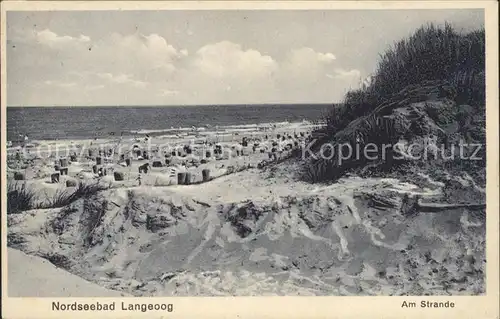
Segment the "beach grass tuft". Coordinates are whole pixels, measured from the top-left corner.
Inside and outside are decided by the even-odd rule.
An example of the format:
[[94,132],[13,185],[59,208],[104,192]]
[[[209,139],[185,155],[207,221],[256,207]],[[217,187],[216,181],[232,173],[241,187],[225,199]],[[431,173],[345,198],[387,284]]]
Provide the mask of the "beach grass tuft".
[[84,198],[89,198],[94,195],[100,191],[110,188],[106,186],[98,183],[86,183],[80,182],[73,192],[68,191],[65,189],[59,189],[55,194],[42,208],[57,208],[66,206],[74,202],[79,199]]
[[7,214],[16,214],[34,208],[34,201],[36,200],[36,196],[35,191],[26,187],[26,183],[8,182],[7,185]]
[[[385,105],[393,102],[398,103],[415,98],[414,94],[421,88],[427,89],[437,82],[443,83],[432,88],[440,89],[445,86],[448,90],[443,94],[458,106],[463,105],[471,105],[474,113],[484,116],[485,112],[485,29],[464,33],[457,32],[448,22],[444,26],[428,24],[421,27],[408,37],[397,42],[380,56],[378,66],[368,85],[348,92],[341,103],[334,105],[324,119],[324,126],[315,131],[318,146],[326,142],[344,142],[337,140],[340,132],[344,131],[343,137],[355,134],[363,126],[358,123],[364,116],[371,115]],[[364,162],[348,163],[343,167],[328,168],[328,160],[320,159],[321,164],[314,161],[306,161],[303,176],[305,180],[316,182],[333,181],[349,168],[365,164]],[[385,126],[377,121],[365,135],[381,137]],[[378,143],[393,141],[382,140]]]
[[448,23],[443,27],[436,27],[433,23],[420,28],[411,36],[398,42],[381,56],[377,70],[372,78],[372,82],[369,86],[348,92],[345,96],[343,102],[332,108],[325,120],[326,124],[324,129],[329,133],[336,132],[344,128],[351,122],[357,118],[368,114],[391,97],[411,85],[418,85],[425,81],[448,81],[456,90],[455,98],[458,104],[485,105],[485,29],[463,34],[458,33]]

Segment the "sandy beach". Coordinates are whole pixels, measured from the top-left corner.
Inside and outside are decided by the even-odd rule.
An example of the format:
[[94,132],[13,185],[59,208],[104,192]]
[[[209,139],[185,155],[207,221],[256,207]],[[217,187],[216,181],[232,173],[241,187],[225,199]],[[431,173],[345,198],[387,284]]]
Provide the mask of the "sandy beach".
[[[187,296],[486,296],[486,205],[486,157],[486,92],[484,12],[478,9],[427,15],[425,10],[382,10],[206,10],[122,11],[12,12],[12,26],[8,25],[9,86],[7,116],[6,189],[9,295],[46,297],[113,296],[155,297]],[[469,304],[457,299],[435,304],[442,308],[455,301],[460,312]],[[444,23],[445,13],[455,24]],[[404,310],[399,300],[393,307]]]
[[[8,150],[9,169],[8,174],[12,179],[15,171],[25,176],[26,183],[40,194],[46,193],[48,197],[66,189],[66,181],[107,184],[113,187],[130,187],[139,186],[139,179],[142,186],[165,186],[178,184],[178,172],[187,172],[191,174],[189,184],[203,182],[203,170],[209,170],[208,180],[214,178],[244,169],[253,168],[285,158],[305,143],[306,138],[316,126],[308,122],[301,123],[279,123],[258,125],[250,125],[242,132],[240,128],[226,127],[222,131],[198,130],[176,130],[177,134],[151,136],[145,132],[139,137],[122,137],[110,139],[41,141],[32,141],[24,146],[13,147]],[[50,175],[59,173],[59,182],[53,183]],[[61,161],[66,164],[67,173],[60,173]],[[148,165],[148,172],[139,173],[139,168]],[[114,176],[115,172],[121,174],[121,180],[117,180]]]
[[[14,168],[8,171],[12,183],[25,186],[36,194],[35,209],[25,213],[9,215],[9,246],[44,257],[84,279],[110,289],[138,296],[189,295],[301,295],[418,294],[427,291],[437,294],[482,293],[482,279],[462,281],[465,272],[482,271],[485,250],[474,234],[485,225],[463,209],[436,215],[422,214],[410,220],[401,215],[402,194],[417,194],[430,197],[443,195],[445,185],[428,178],[417,186],[398,179],[347,177],[332,185],[311,184],[298,180],[294,173],[299,169],[293,161],[281,164],[308,139],[309,126],[294,125],[264,132],[247,131],[222,141],[191,142],[204,139],[201,135],[176,138],[157,136],[150,139],[150,143],[136,139],[120,140],[121,149],[132,149],[136,146],[170,145],[181,146],[179,156],[173,156],[169,150],[154,152],[150,159],[130,154],[130,166],[126,166],[120,153],[103,156],[113,140],[101,140],[84,143],[80,141],[61,141],[62,145],[78,145],[96,155],[79,157],[73,162],[67,157],[67,174],[59,175],[59,182],[51,181],[51,175],[58,172],[54,167],[62,158],[24,158],[24,181],[13,181]],[[89,197],[64,202],[64,197],[78,191],[78,185],[97,185],[98,191]],[[206,152],[214,152],[217,144],[223,147],[223,154],[206,157]],[[459,186],[471,194],[471,183],[462,180]],[[190,173],[190,181],[179,181],[179,173]],[[484,190],[475,190],[474,197],[484,197]],[[146,163],[150,164],[147,173],[138,171]],[[477,262],[464,266],[457,266],[469,259]],[[186,154],[184,146],[191,146],[191,154]],[[203,170],[209,170],[209,176],[204,179]],[[13,158],[11,166],[20,165]],[[96,165],[100,150],[101,163]],[[92,171],[97,166],[101,173]]]

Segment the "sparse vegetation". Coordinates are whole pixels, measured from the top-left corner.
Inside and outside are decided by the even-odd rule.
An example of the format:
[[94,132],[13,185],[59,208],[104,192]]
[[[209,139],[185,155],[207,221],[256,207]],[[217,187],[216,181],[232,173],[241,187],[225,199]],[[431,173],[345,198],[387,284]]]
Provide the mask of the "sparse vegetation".
[[[397,118],[391,113],[395,108],[408,106],[414,103],[432,100],[451,101],[455,108],[466,104],[470,106],[465,117],[475,116],[480,121],[485,115],[485,29],[464,34],[456,32],[448,23],[440,27],[430,24],[420,28],[409,37],[398,42],[381,56],[377,69],[369,86],[348,92],[343,102],[333,107],[325,119],[325,125],[313,133],[316,143],[312,150],[317,151],[323,143],[339,144],[347,142],[354,146],[359,132],[366,138],[362,143],[392,144],[399,139],[398,133],[405,131],[406,137],[423,136],[428,134],[426,124],[413,119],[404,124],[405,118]],[[367,165],[367,160],[359,159],[346,161],[341,167],[332,161],[321,159],[316,160],[308,159],[305,164],[303,178],[311,182],[323,182],[332,181],[340,177],[346,172]],[[438,113],[442,110],[426,107],[426,116],[439,123],[445,120]],[[472,125],[458,119],[458,124],[466,128]],[[393,127],[400,131],[388,132],[387,126]],[[480,140],[484,142],[484,137],[479,136]],[[387,167],[395,165],[392,161]],[[453,113],[458,115],[456,108]],[[402,125],[405,130],[399,129]]]
[[464,34],[458,33],[448,24],[441,28],[430,24],[420,28],[411,36],[398,42],[381,57],[371,85],[365,88],[351,91],[346,94],[343,103],[334,107],[326,119],[326,128],[328,132],[335,132],[344,128],[351,122],[357,118],[367,114],[402,90],[412,85],[418,85],[426,81],[446,81],[456,89],[455,99],[458,104],[471,104],[477,106],[484,112],[485,96],[485,29]]
[[97,200],[94,198],[85,198],[84,203],[83,215],[82,216],[81,221],[84,227],[84,241],[86,245],[90,247],[95,245],[95,240],[99,240],[99,236],[95,236],[95,230],[101,225],[103,217],[108,207],[108,201],[103,199]]
[[9,181],[7,185],[7,214],[14,214],[19,213],[23,211],[29,210],[34,208],[34,202],[36,198],[36,194],[33,190],[26,187],[26,183],[21,184],[16,182],[11,182]]
[[73,192],[65,189],[58,189],[53,197],[49,198],[46,203],[36,203],[37,197],[35,191],[27,187],[26,183],[8,182],[7,189],[7,210],[8,214],[13,214],[20,213],[27,210],[34,209],[43,209],[64,207],[72,203],[81,198],[88,198],[97,193],[108,188],[107,186],[97,183],[88,184],[80,182]]
[[57,253],[52,253],[52,254],[44,256],[42,256],[54,265],[59,268],[64,269],[69,271],[71,268],[72,264],[70,260],[65,256]]
[[78,212],[79,211],[75,207],[71,207],[74,205],[68,205],[61,210],[57,217],[53,219],[50,223],[51,227],[55,234],[60,235],[62,234],[66,226],[68,218],[71,214]]
[[54,208],[63,207],[68,205],[72,203],[81,198],[88,198],[100,191],[107,189],[108,187],[98,183],[91,183],[89,184],[80,182],[73,192],[68,191],[64,189],[59,189],[53,197],[49,200],[47,204],[43,205],[43,208]]

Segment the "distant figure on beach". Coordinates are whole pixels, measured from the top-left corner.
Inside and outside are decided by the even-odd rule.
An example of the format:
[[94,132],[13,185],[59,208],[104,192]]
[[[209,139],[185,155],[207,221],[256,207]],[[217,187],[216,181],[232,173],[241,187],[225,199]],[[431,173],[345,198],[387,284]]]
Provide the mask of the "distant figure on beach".
[[138,171],[139,169],[139,174],[143,173],[147,174],[149,169],[149,163],[146,163],[144,164],[140,166],[139,165]]

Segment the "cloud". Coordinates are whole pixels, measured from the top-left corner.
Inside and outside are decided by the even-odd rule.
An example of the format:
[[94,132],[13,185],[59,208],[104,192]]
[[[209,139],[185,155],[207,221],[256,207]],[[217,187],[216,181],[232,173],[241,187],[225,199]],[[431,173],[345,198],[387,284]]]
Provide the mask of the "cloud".
[[90,44],[92,40],[89,36],[82,34],[75,36],[57,34],[49,29],[38,30],[34,29],[32,30],[16,28],[14,27],[9,30],[9,42],[12,42],[26,45],[32,48],[37,47],[38,50],[54,50],[58,52],[58,54],[72,53],[81,50]]
[[148,83],[147,83],[143,81],[134,80],[129,74],[122,74],[116,75],[109,73],[98,73],[96,74],[98,78],[106,80],[112,83],[121,84],[129,84],[135,87],[142,88],[146,87]]
[[165,97],[178,95],[180,92],[175,90],[161,89],[159,93],[157,94],[160,96]]
[[35,32],[36,38],[38,42],[44,45],[51,47],[57,47],[63,45],[74,45],[88,43],[91,41],[90,37],[83,35],[78,36],[80,37],[72,37],[67,35],[63,36],[60,36],[53,32],[48,29],[43,29],[45,30]]
[[360,71],[356,69],[354,69],[346,70],[342,68],[335,69],[334,76],[337,80],[338,79],[344,83],[344,87],[352,89],[356,89],[362,86],[363,84],[362,76]]
[[304,47],[290,50],[287,55],[281,66],[282,68],[282,76],[290,81],[296,81],[301,78],[305,81],[314,81],[319,78],[321,78],[336,59],[335,55],[332,53],[327,52],[327,53],[318,52],[311,48],[307,47]]
[[[281,60],[253,48],[229,41],[202,44],[190,53],[187,49],[174,46],[165,38],[157,33],[145,34],[137,33],[127,34],[113,33],[95,40],[86,35],[70,36],[45,29],[25,34],[12,40],[28,43],[31,51],[19,60],[19,74],[30,74],[34,77],[18,77],[18,90],[23,92],[28,88],[41,92],[32,92],[31,97],[49,104],[87,105],[91,102],[98,105],[147,104],[185,104],[255,103],[329,101],[339,100],[344,92],[341,88],[355,86],[362,74],[356,69],[344,69],[334,53],[318,51],[310,47],[290,48]],[[40,87],[29,82],[38,81],[51,89],[49,95]],[[16,95],[19,104],[23,104],[23,95]],[[68,95],[67,89],[78,88]]]
[[279,69],[279,64],[271,56],[263,54],[257,50],[250,48],[245,48],[239,44],[227,40],[203,45],[191,54],[182,63],[178,63],[175,75],[164,84],[168,89],[177,93],[173,94],[169,93],[163,94],[176,103],[198,103],[202,104],[219,103],[217,100],[227,103],[251,103],[252,99],[256,101],[260,97],[269,96],[274,86],[274,78]]
[[334,55],[331,53],[317,53],[318,57],[318,59],[320,62],[329,63],[336,59],[335,55]]
[[328,53],[316,52],[313,48],[304,47],[303,48],[295,49],[290,50],[287,56],[287,62],[295,66],[306,67],[313,65],[316,66],[323,64],[329,64],[335,60],[336,60],[335,54],[327,52]]
[[198,50],[192,64],[194,68],[211,77],[218,78],[239,78],[256,79],[270,76],[277,68],[277,64],[270,56],[262,55],[259,51],[250,49],[246,50],[242,49],[241,45],[227,41],[224,41],[213,44],[205,45]]
[[117,33],[113,33],[109,42],[100,44],[106,50],[116,52],[117,49],[126,54],[130,61],[145,62],[147,61],[152,67],[159,67],[171,65],[171,63],[182,55],[178,50],[171,45],[167,43],[166,39],[156,34],[145,35],[138,33],[123,36],[123,35]]
[[[188,50],[176,48],[173,45],[169,44],[165,38],[155,33],[147,35],[139,33],[124,35],[118,33],[114,33],[93,43],[91,51],[85,54],[86,64],[92,70],[96,73],[109,73],[119,76],[122,74],[127,74],[136,80],[135,85],[142,86],[146,83],[164,81],[168,80],[177,70],[177,65],[182,64],[188,55]],[[116,83],[120,83],[119,78]]]
[[47,80],[43,82],[45,85],[50,86],[62,88],[71,88],[76,86],[78,84],[74,82],[63,82],[55,80]]
[[335,70],[335,74],[337,77],[348,78],[354,78],[359,79],[361,75],[361,73],[359,70],[355,69],[347,70],[341,69],[337,69]]
[[105,85],[99,84],[101,85],[90,85],[85,88],[90,91],[96,90],[100,90],[105,88]]

